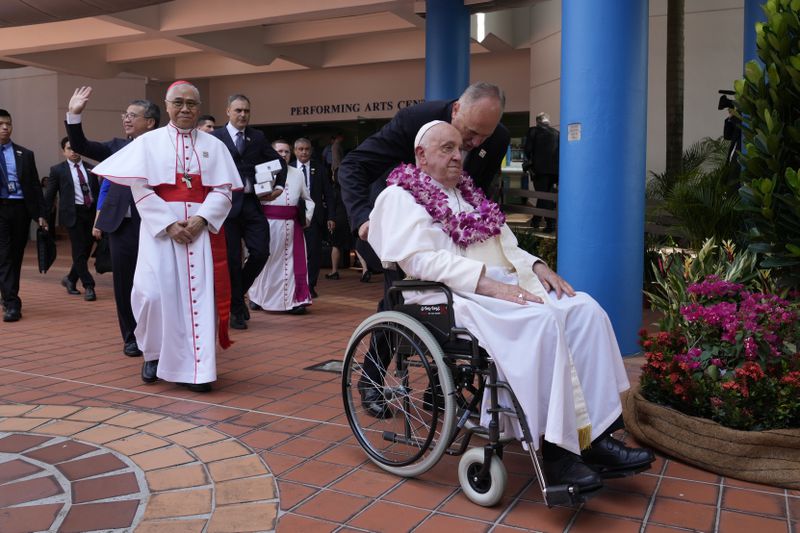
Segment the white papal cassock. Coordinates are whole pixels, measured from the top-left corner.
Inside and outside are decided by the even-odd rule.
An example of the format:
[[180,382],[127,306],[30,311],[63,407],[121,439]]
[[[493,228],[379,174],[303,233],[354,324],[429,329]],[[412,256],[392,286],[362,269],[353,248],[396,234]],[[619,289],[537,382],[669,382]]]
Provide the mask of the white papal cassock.
[[[216,380],[217,308],[215,304],[215,281],[210,232],[218,235],[231,206],[231,191],[242,187],[241,180],[228,150],[222,142],[207,133],[195,129],[181,130],[171,124],[144,134],[98,165],[93,171],[115,183],[130,186],[142,221],[137,265],[131,297],[132,310],[137,321],[136,338],[146,361],[159,359],[157,377],[173,382],[206,383]],[[195,215],[203,217],[209,224],[191,244],[178,244],[167,235],[166,228],[176,221],[184,221]],[[192,180],[182,179],[185,172]]]
[[272,201],[262,201],[261,203],[270,228],[270,255],[262,271],[255,280],[248,293],[249,300],[270,311],[286,311],[298,306],[310,304],[311,298],[308,283],[306,249],[303,229],[298,222],[298,202],[302,198],[305,204],[304,220],[311,220],[315,206],[305,185],[302,172],[291,165],[288,169],[286,183],[282,194]]
[[[502,234],[464,248],[457,245],[405,189],[392,184],[379,195],[370,217],[369,242],[383,262],[397,262],[405,273],[414,278],[445,283],[453,290],[454,310],[457,325],[468,329],[496,362],[501,379],[505,379],[514,391],[526,415],[534,440],[543,435],[546,440],[576,453],[580,453],[574,389],[571,374],[571,356],[588,410],[593,441],[621,415],[620,393],[630,387],[611,324],[605,312],[591,297],[584,293],[557,299],[553,291],[548,295],[531,268],[538,259],[518,247],[516,239],[507,225],[502,226]],[[516,284],[545,299],[545,304],[530,303],[524,305],[476,294],[478,280],[483,269],[489,277],[505,283]],[[457,189],[446,189],[433,180],[447,194],[449,206],[454,213],[473,210]],[[518,438],[522,438],[520,427],[512,418],[501,420],[506,428],[511,427]],[[488,424],[490,418],[486,411],[489,395],[485,394],[482,424]],[[500,391],[500,401],[504,406],[513,407],[507,395]]]

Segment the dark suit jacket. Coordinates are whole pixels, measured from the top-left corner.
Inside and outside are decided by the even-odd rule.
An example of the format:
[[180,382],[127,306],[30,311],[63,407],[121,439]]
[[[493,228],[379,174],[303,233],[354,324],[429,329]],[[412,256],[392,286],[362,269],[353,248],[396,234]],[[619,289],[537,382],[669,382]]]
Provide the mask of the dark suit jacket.
[[[235,143],[228,132],[227,127],[218,128],[210,133],[225,143],[231,154],[244,185],[248,181],[253,185],[255,174],[255,165],[270,161],[279,159],[283,169],[276,179],[275,185],[283,187],[286,181],[286,163],[267,141],[263,133],[259,130],[247,126],[244,131],[245,145],[242,155],[236,148]],[[241,210],[244,195],[244,191],[232,191],[232,207],[227,218],[237,218]]]
[[[132,219],[139,220],[139,216],[134,203],[130,187],[111,183],[106,195],[96,223],[97,228],[106,232],[112,232],[116,231],[130,208]],[[99,162],[125,147],[131,141],[128,139],[114,138],[110,141],[102,142],[91,141],[87,140],[80,124],[69,124],[65,122],[66,130],[72,149],[81,155]]]
[[[343,200],[347,209],[353,231],[357,230],[368,218],[372,207],[369,200],[371,184],[399,163],[415,163],[413,141],[421,126],[433,120],[451,121],[453,101],[426,102],[400,110],[391,121],[345,156],[338,170],[338,178],[341,188]],[[486,193],[492,181],[499,170],[510,141],[510,134],[503,124],[499,124],[494,132],[483,144],[469,152],[464,162],[464,169]]]
[[535,174],[545,174],[558,175],[559,171],[559,131],[548,125],[543,124],[529,128],[525,141],[524,147],[525,167],[531,168]]
[[[328,220],[336,220],[336,201],[335,194],[326,166],[321,162],[312,158],[308,163],[311,169],[310,184],[310,194],[315,206],[312,221],[312,225],[322,226],[327,230],[326,224]],[[295,167],[299,167],[296,159],[290,164]]]
[[11,142],[15,158],[17,177],[21,187],[25,205],[29,217],[35,221],[41,217],[46,218],[46,213],[41,184],[35,162],[34,153],[18,144]]
[[[68,161],[64,161],[51,167],[45,195],[45,201],[47,212],[51,211],[57,193],[59,196],[59,220],[64,227],[71,227],[76,223],[75,187]],[[96,208],[99,189],[99,182],[97,176],[90,171],[93,167],[84,162],[84,167],[86,171],[86,177],[92,196],[92,209]]]

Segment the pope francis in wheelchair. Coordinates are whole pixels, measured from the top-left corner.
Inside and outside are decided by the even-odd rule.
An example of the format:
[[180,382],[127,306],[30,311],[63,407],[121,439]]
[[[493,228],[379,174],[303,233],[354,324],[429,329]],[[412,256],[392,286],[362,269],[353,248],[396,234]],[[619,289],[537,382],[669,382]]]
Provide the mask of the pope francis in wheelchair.
[[[621,427],[621,393],[630,387],[612,327],[604,310],[588,294],[577,292],[542,261],[520,249],[497,204],[487,200],[462,171],[459,130],[444,121],[432,121],[421,128],[415,139],[416,165],[400,165],[389,176],[386,189],[378,197],[370,217],[369,242],[385,265],[396,264],[412,281],[399,282],[389,291],[390,309],[367,318],[352,335],[344,360],[343,387],[346,414],[358,442],[377,465],[400,476],[417,476],[433,466],[444,454],[463,455],[459,465],[459,480],[466,495],[479,505],[494,505],[503,494],[507,476],[501,460],[504,444],[510,439],[520,440],[530,455],[547,504],[580,503],[602,488],[604,478],[625,476],[648,469],[655,457],[650,450],[628,447],[610,434]],[[466,450],[474,433],[487,438],[487,445]],[[379,366],[378,378],[368,369]],[[376,396],[383,409],[374,410]]]

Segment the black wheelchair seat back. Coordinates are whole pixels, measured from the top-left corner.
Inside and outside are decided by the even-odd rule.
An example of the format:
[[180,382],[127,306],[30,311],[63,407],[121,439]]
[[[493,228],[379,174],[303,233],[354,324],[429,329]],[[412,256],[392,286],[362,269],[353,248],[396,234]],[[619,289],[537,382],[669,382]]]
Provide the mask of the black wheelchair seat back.
[[[394,281],[387,293],[387,300],[389,304],[389,309],[407,314],[416,319],[429,330],[441,347],[447,360],[469,358],[474,366],[478,368],[485,368],[487,355],[483,349],[479,347],[477,339],[469,332],[461,328],[456,327],[453,306],[453,299],[451,290],[444,283],[415,280]],[[403,293],[408,291],[429,292],[439,292],[446,298],[446,302],[427,304],[412,304],[406,303],[403,297]]]
[[450,319],[449,307],[447,303],[431,304],[411,304],[401,303],[392,307],[392,310],[398,311],[409,315],[418,320],[429,330],[440,345],[449,342],[451,329],[454,325]]

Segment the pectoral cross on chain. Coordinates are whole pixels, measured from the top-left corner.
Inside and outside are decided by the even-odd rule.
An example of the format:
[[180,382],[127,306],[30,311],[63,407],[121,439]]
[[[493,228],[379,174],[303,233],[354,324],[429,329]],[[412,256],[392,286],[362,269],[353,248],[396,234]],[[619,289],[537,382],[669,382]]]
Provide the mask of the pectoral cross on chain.
[[191,184],[192,179],[185,171],[182,178],[182,180],[185,184],[188,189],[192,188],[192,182]]

